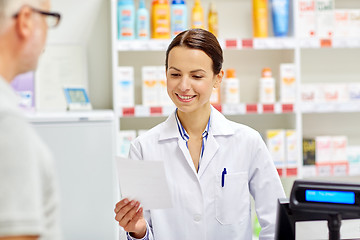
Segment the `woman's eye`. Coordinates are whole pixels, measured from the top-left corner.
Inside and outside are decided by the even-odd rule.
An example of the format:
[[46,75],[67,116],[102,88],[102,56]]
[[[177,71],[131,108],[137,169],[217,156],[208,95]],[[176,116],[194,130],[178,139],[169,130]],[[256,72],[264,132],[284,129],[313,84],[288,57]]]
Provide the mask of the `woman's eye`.
[[180,76],[180,74],[174,73],[171,74],[172,77],[176,77]]
[[194,75],[193,78],[197,79],[201,79],[203,76],[198,75]]

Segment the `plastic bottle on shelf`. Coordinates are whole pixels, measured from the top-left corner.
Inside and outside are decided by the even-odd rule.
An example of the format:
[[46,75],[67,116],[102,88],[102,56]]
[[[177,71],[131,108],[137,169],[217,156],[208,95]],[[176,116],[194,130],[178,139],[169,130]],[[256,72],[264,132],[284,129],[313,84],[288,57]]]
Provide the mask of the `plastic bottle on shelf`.
[[222,83],[221,90],[221,102],[224,104],[236,104],[240,103],[240,83],[239,79],[236,78],[235,73],[235,69],[227,69],[226,72],[226,77]]
[[133,0],[119,0],[118,3],[118,39],[125,40],[130,40],[135,38],[135,9]]
[[289,0],[271,0],[272,18],[274,36],[278,37],[282,37],[287,36],[288,32],[289,24]]
[[275,81],[273,77],[272,76],[272,72],[270,68],[264,68],[262,71],[262,77],[260,78],[259,89],[259,102],[265,104],[271,104],[275,103]]
[[213,2],[211,2],[210,5],[208,17],[208,27],[210,32],[213,33],[217,38],[218,36],[218,13]]
[[194,5],[192,9],[191,22],[191,28],[200,28],[204,29],[204,12],[202,7],[201,4],[200,0],[195,0],[195,1]]
[[136,38],[139,39],[144,39],[146,40],[150,38],[150,28],[149,17],[149,13],[145,6],[145,0],[140,0],[139,7],[137,11],[136,32]]
[[169,2],[166,0],[153,0],[152,5],[151,23],[152,31],[152,38],[157,39],[166,39],[170,38],[170,9]]
[[172,37],[173,37],[186,30],[187,28],[187,9],[186,2],[183,0],[174,0],[172,1],[171,10],[171,33]]
[[267,0],[252,0],[253,12],[253,36],[256,38],[264,38],[268,37],[268,7]]

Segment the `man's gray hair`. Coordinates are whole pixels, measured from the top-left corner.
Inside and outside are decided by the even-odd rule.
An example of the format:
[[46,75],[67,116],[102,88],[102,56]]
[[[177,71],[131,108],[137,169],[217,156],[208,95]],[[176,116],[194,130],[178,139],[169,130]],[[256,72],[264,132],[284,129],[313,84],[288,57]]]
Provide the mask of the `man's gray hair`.
[[39,7],[41,3],[47,1],[45,0],[0,0],[0,30],[2,29],[5,22],[20,10],[22,6],[28,5],[32,7]]

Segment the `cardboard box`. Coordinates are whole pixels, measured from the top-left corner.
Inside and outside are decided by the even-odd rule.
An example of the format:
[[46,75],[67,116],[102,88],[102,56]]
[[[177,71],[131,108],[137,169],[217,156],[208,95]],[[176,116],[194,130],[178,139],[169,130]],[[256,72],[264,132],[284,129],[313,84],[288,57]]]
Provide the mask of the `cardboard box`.
[[280,64],[280,102],[285,103],[295,103],[296,101],[297,90],[296,87],[296,78],[295,65],[293,64]]
[[285,130],[277,129],[273,130],[267,130],[266,134],[266,138],[267,146],[274,162],[276,168],[281,169],[285,167]]
[[118,67],[117,69],[116,90],[116,106],[119,107],[127,107],[134,106],[135,102],[134,97],[134,68],[132,67],[126,66],[128,67]]
[[332,0],[316,0],[316,27],[317,37],[327,39],[332,38],[334,34],[334,26],[335,22],[334,15],[334,1]]
[[298,4],[299,10],[299,14],[297,30],[297,37],[300,38],[304,38],[315,37],[316,35],[316,17],[315,4],[315,0],[298,0],[299,6]]

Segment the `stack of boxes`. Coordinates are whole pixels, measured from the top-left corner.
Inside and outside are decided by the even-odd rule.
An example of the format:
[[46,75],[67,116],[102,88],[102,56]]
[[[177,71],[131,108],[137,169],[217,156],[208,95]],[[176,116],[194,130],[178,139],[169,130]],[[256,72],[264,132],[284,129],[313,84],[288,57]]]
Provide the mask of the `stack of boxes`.
[[345,136],[318,136],[314,138],[303,139],[303,177],[326,176],[337,176],[360,175],[360,146],[348,146],[348,138]]
[[297,176],[298,160],[298,152],[296,130],[272,129],[271,130],[267,130],[266,135],[266,143],[275,165],[280,176]]
[[360,9],[334,9],[334,0],[299,0],[299,10],[298,29],[297,36],[300,38],[317,37],[326,39],[334,37],[342,37],[355,38],[360,37]]

